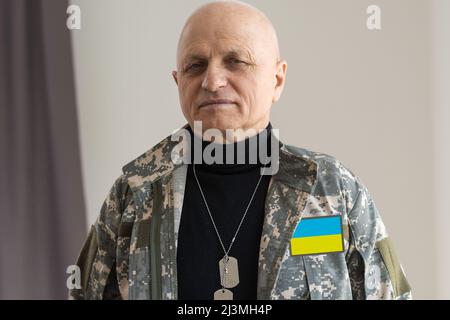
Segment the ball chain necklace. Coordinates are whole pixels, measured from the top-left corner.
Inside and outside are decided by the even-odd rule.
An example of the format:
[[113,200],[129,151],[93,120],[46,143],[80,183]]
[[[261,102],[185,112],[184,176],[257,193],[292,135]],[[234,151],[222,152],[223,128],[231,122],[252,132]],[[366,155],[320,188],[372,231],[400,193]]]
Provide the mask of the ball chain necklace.
[[219,271],[221,288],[214,292],[214,300],[233,300],[233,293],[229,289],[236,287],[239,283],[238,263],[237,259],[229,255],[229,253],[236,239],[238,233],[246,216],[263,176],[260,172],[260,177],[257,183],[249,202],[237,228],[228,249],[226,249],[213,218],[199,181],[195,169],[195,164],[193,164],[193,173],[210,218],[219,241],[224,253],[223,258],[219,262]]

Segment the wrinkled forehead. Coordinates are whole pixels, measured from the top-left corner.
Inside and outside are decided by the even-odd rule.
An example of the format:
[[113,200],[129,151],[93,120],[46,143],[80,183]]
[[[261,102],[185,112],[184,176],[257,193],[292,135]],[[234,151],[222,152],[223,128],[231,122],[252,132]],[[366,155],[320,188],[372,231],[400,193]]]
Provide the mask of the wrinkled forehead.
[[259,18],[237,15],[235,16],[229,15],[202,17],[197,17],[188,21],[180,36],[177,55],[177,63],[180,64],[189,56],[196,55],[211,56],[212,54],[219,55],[226,55],[231,53],[235,53],[246,57],[255,61],[264,59],[269,55],[278,50],[278,46],[276,38],[267,23]]
[[218,37],[214,39],[197,39],[185,44],[179,53],[179,62],[182,64],[188,60],[199,59],[203,59],[208,60],[214,57],[232,57],[241,58],[251,62],[256,62],[261,58],[258,54],[258,50],[251,42],[240,39],[225,37]]

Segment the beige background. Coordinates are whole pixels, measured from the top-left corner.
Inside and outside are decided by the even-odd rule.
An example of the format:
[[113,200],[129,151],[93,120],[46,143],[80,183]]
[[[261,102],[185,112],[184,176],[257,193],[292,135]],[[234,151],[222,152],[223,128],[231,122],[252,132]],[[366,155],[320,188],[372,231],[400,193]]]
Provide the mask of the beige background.
[[[414,298],[450,298],[450,261],[449,210],[446,201],[449,196],[450,131],[449,62],[446,58],[450,56],[450,1],[442,0],[370,0],[286,1],[247,1],[264,11],[273,22],[278,32],[283,57],[288,61],[288,75],[286,88],[282,98],[273,108],[272,124],[280,130],[280,137],[286,143],[334,155],[361,178],[368,187],[396,245],[398,253],[413,288]],[[120,175],[122,166],[151,147],[185,122],[179,108],[177,90],[170,74],[175,65],[175,51],[179,33],[188,14],[204,1],[166,1],[72,0],[81,7],[82,30],[72,31],[82,152],[83,173],[89,223],[93,222],[114,179]],[[381,7],[382,30],[370,32],[366,27],[366,7],[372,3]]]

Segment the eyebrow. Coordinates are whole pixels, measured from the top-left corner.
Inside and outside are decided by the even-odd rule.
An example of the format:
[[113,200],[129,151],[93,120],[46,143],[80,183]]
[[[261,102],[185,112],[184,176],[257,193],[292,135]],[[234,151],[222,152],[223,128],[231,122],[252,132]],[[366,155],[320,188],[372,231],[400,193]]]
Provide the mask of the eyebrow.
[[188,55],[182,60],[183,62],[184,63],[188,61],[197,60],[207,60],[207,57],[203,55],[197,54],[190,54]]
[[243,57],[247,59],[248,61],[249,62],[254,63],[255,60],[252,54],[249,50],[241,49],[232,49],[225,54],[225,57]]

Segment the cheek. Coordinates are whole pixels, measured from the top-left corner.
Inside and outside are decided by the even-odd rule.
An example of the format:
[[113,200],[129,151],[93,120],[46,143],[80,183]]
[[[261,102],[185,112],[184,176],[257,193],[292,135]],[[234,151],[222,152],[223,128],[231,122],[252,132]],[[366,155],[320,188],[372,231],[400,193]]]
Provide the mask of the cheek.
[[181,98],[181,103],[183,104],[183,108],[189,108],[192,104],[196,97],[196,93],[197,91],[195,81],[190,81],[186,80],[181,82],[180,81],[179,90],[179,94]]
[[251,107],[255,102],[257,98],[257,93],[258,89],[257,88],[258,84],[256,80],[255,76],[251,75],[240,75],[232,78],[230,82],[234,90],[239,96],[243,105],[243,107],[247,109]]
[[189,97],[191,96],[189,86],[187,82],[185,81],[180,81],[178,87],[179,96],[180,104],[182,111],[185,117],[188,121],[191,121],[193,116],[191,111],[192,99]]
[[248,104],[247,108],[251,109],[257,106],[261,106],[267,104],[269,100],[271,101],[272,94],[271,90],[273,89],[268,77],[268,75],[262,74],[258,74],[252,75],[246,78],[245,81],[240,82],[239,91],[240,95],[246,100],[244,101]]

